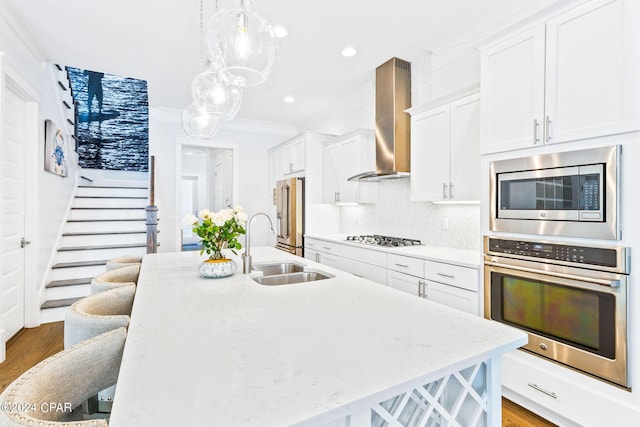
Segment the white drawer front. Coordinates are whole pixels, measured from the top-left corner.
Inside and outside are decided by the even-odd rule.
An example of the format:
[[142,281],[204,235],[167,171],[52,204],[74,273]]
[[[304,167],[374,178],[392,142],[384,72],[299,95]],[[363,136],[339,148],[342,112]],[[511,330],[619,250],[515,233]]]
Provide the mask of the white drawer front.
[[340,254],[342,257],[370,264],[384,268],[386,268],[387,256],[385,252],[378,251],[346,245],[342,245],[340,249]]
[[342,245],[338,243],[321,240],[308,238],[305,238],[305,247],[315,250],[320,252],[333,254],[337,255],[340,251],[339,249]]
[[431,261],[425,261],[425,276],[427,279],[475,292],[478,292],[478,269],[469,268],[448,264]]
[[387,254],[387,269],[411,275],[422,278],[424,278],[425,268],[425,261],[421,259],[415,258],[392,254]]
[[345,271],[359,277],[363,278],[385,285],[387,284],[387,272],[386,268],[372,265],[358,261],[345,258],[341,258],[341,268]]

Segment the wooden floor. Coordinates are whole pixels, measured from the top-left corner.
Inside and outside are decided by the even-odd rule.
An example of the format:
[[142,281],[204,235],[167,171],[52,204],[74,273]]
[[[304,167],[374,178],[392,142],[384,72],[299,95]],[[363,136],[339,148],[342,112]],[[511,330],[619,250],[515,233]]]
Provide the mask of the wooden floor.
[[[44,324],[38,328],[24,329],[10,339],[7,345],[6,360],[0,364],[0,393],[4,390],[7,386],[24,372],[41,361],[63,349],[63,340],[64,334],[63,322]],[[503,398],[502,427],[539,427],[556,426],[549,422],[508,400]]]

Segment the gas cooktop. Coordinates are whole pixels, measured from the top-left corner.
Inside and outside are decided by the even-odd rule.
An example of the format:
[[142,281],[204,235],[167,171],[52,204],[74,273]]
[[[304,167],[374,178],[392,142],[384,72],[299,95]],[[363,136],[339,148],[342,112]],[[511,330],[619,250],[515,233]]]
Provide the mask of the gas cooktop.
[[416,239],[403,238],[386,236],[378,235],[351,235],[346,238],[347,241],[380,246],[393,247],[406,246],[421,245],[421,241]]

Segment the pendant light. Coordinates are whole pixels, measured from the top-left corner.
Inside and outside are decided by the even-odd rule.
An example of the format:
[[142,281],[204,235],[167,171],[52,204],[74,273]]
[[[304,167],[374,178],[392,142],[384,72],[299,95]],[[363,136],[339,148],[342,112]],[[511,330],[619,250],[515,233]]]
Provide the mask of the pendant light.
[[212,61],[206,58],[204,43],[204,0],[200,0],[200,60],[202,72],[195,76],[191,84],[191,92],[193,103],[184,109],[181,116],[182,127],[188,136],[195,138],[213,138],[220,128],[221,120],[232,120],[239,111],[242,97],[242,88],[225,78],[219,71],[222,63],[220,58],[216,58]]
[[230,82],[218,71],[211,67],[206,70],[196,75],[191,84],[191,94],[196,106],[206,113],[220,115],[223,120],[232,120],[236,115],[240,108],[242,96],[242,88]]
[[219,10],[211,17],[207,24],[209,57],[220,59],[222,67],[221,72],[229,81],[243,87],[249,87],[258,85],[266,81],[273,67],[277,53],[277,41],[272,25],[252,8],[252,0],[239,0],[237,8]]
[[181,120],[183,128],[187,135],[194,138],[213,138],[220,128],[221,120],[218,115],[205,112],[202,108],[196,105],[196,103],[192,103],[182,111]]

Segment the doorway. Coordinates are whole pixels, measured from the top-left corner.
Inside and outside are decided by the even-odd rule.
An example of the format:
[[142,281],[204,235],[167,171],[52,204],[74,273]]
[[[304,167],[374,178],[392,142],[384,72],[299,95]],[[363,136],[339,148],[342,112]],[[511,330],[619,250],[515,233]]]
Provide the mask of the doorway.
[[33,113],[33,106],[21,95],[21,91],[7,78],[2,88],[0,147],[0,180],[0,293],[2,301],[0,308],[0,361],[4,359],[5,343],[25,326],[26,310],[26,279],[25,268],[28,242],[25,238],[26,234],[25,208],[26,156],[32,130],[29,126]]
[[[233,188],[233,149],[182,145],[180,195],[181,219],[188,214],[196,215],[203,209],[208,209],[212,211],[234,207]],[[182,250],[200,250],[198,236],[192,232],[191,227],[182,225]]]

